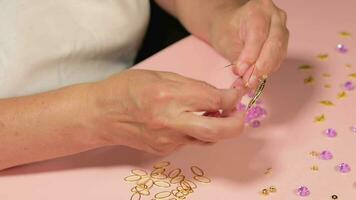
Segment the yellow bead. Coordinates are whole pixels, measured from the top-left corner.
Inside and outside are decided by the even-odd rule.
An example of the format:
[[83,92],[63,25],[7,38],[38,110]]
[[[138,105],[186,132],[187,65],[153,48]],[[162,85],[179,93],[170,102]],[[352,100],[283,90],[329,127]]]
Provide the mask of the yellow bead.
[[265,196],[269,195],[269,193],[268,189],[263,189],[261,192],[261,194]]
[[269,192],[273,193],[277,192],[277,188],[273,186],[272,186],[270,187],[269,188]]

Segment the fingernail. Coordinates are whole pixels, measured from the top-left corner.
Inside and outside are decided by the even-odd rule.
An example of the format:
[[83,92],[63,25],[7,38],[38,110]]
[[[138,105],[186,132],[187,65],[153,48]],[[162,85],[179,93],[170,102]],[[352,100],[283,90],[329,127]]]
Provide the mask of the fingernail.
[[238,89],[242,87],[243,87],[244,83],[243,85],[243,80],[239,78],[237,79],[233,82],[233,83],[231,87],[234,88]]
[[248,63],[244,62],[239,62],[237,66],[237,71],[238,75],[243,76],[250,66]]

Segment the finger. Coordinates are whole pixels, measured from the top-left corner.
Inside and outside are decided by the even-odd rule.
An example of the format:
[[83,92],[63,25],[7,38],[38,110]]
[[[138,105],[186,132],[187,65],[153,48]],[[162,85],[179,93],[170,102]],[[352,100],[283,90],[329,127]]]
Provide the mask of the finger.
[[236,67],[234,67],[234,73],[240,76],[243,76],[248,69],[254,64],[259,56],[264,43],[266,40],[269,33],[270,21],[262,17],[259,17],[250,23],[246,25],[246,36],[247,37],[243,38],[244,42],[244,46],[238,59]]
[[234,114],[226,118],[215,118],[199,116],[195,115],[191,113],[183,113],[176,119],[175,126],[179,131],[191,136],[199,140],[206,142],[216,142],[223,139],[234,137],[238,135],[242,132],[244,125],[244,120],[245,112],[235,112]]
[[263,76],[268,76],[273,72],[278,69],[285,56],[287,51],[288,41],[289,34],[287,29],[283,26],[281,20],[275,20],[272,25],[269,36],[267,40],[264,45],[260,55],[255,65],[255,69],[252,75],[248,78],[250,76],[244,76],[244,81],[249,83],[246,85],[251,88],[256,87],[259,79]]
[[245,90],[229,89],[217,89],[200,85],[202,86],[192,86],[192,84],[188,84],[184,90],[190,90],[185,95],[182,104],[186,105],[188,109],[184,111],[194,112],[205,111],[217,111],[221,109],[224,110],[231,110],[242,97],[245,93]]

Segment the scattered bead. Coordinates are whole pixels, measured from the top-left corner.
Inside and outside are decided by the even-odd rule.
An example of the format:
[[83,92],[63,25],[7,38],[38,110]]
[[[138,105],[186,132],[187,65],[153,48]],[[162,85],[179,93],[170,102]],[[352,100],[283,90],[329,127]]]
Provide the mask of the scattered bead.
[[351,131],[354,133],[356,133],[356,125],[351,127]]
[[269,195],[269,193],[268,189],[263,189],[261,192],[262,195],[265,196]]
[[347,97],[347,93],[344,91],[341,92],[337,94],[338,99],[343,99]]
[[328,54],[321,54],[317,55],[317,58],[321,61],[326,61],[328,58],[329,57]]
[[277,188],[274,186],[270,186],[268,190],[269,190],[270,193],[274,193],[277,192]]
[[326,100],[322,100],[324,101],[320,101],[320,104],[327,106],[334,106],[334,103],[330,101]]
[[337,135],[337,134],[336,130],[332,128],[329,128],[325,130],[324,133],[327,137],[336,137]]
[[321,154],[315,151],[311,151],[309,154],[312,156],[317,157]]
[[257,105],[252,107],[248,110],[246,117],[246,122],[250,123],[259,118],[262,117],[266,116],[267,113],[265,109],[260,106]]
[[314,120],[316,123],[320,123],[325,121],[326,119],[325,115],[321,114],[323,115],[316,116]]
[[311,76],[310,76],[306,78],[305,77],[304,82],[306,84],[310,84],[314,82],[314,78]]
[[267,168],[265,172],[263,173],[266,175],[270,175],[272,172],[272,168]]
[[333,195],[330,197],[334,200],[338,199],[338,196],[337,195]]
[[338,168],[339,172],[343,173],[347,173],[351,171],[351,167],[346,163],[341,163],[339,166],[338,164]]
[[318,171],[319,169],[319,167],[317,165],[313,165],[311,168],[312,171]]
[[305,65],[301,65],[297,68],[300,70],[308,70],[312,69],[312,66],[311,66],[307,64],[303,64]]
[[348,50],[345,45],[341,44],[337,44],[337,47],[336,48],[339,53],[347,53],[348,51]]
[[297,192],[299,196],[304,197],[311,195],[310,194],[310,193],[309,189],[305,186],[300,186],[302,187],[298,188]]
[[352,90],[356,87],[355,86],[351,81],[346,81],[348,82],[345,82],[343,86],[345,90],[351,91]]
[[351,37],[351,33],[343,31],[344,32],[340,32],[339,35],[340,37],[345,38],[350,38]]
[[348,77],[352,78],[356,78],[356,73],[353,73],[348,75],[350,76]]
[[325,151],[327,150],[324,151],[323,150],[320,154],[319,158],[323,160],[331,160],[333,158],[333,154],[329,151]]
[[326,84],[325,83],[324,88],[331,88],[331,85],[330,84]]

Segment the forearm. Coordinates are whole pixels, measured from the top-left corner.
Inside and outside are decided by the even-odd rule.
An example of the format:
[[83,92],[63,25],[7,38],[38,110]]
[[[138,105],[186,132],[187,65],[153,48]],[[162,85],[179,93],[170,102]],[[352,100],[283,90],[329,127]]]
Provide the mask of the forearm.
[[192,0],[155,0],[158,4],[170,13],[179,19],[184,26],[193,34],[202,39],[209,42],[209,30],[212,24],[214,19],[218,17],[229,9],[234,9],[244,4],[247,0]]
[[83,84],[81,85],[73,86],[41,94],[30,96],[13,98],[0,100],[0,170],[17,165],[72,154],[101,146],[102,142],[98,139],[90,124],[91,117],[95,111],[87,109],[87,105],[91,103],[88,94],[90,90],[90,84]]

